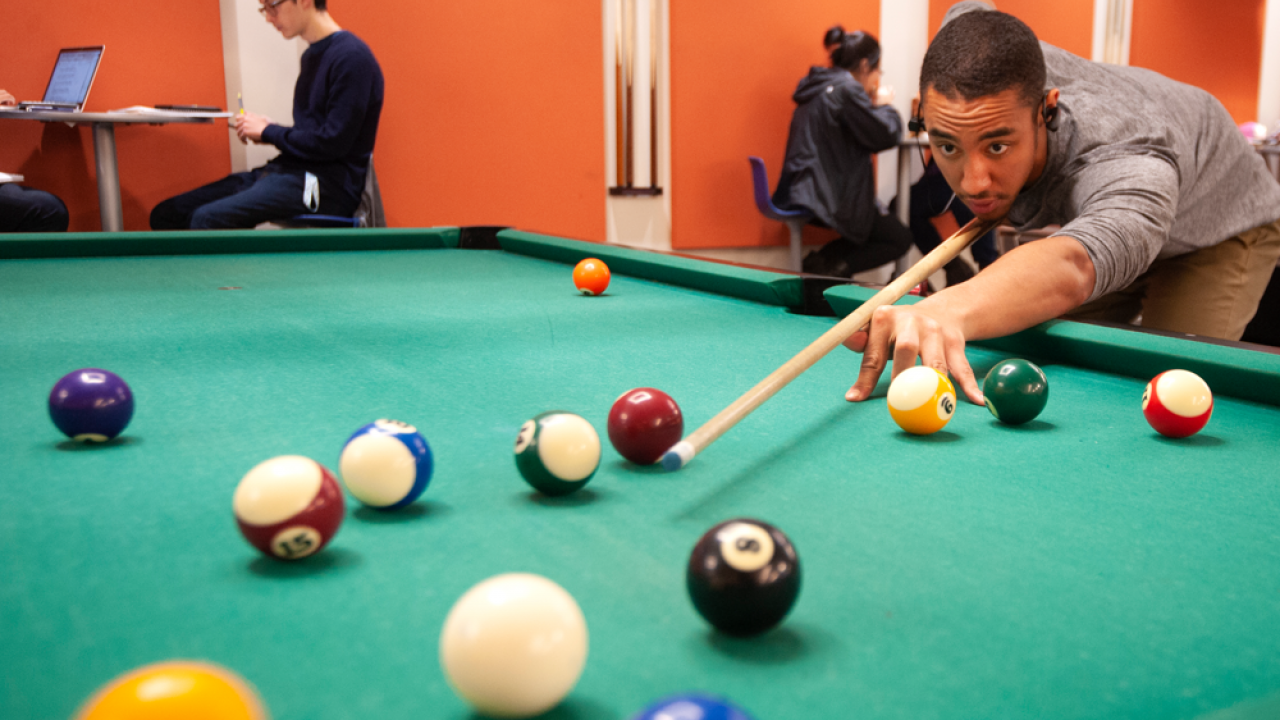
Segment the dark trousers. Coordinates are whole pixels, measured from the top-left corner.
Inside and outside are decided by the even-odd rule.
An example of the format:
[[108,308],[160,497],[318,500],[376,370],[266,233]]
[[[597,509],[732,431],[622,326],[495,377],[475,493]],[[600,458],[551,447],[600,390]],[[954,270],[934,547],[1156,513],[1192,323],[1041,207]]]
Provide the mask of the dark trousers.
[[69,223],[69,216],[65,204],[57,197],[50,193],[25,187],[11,183],[0,184],[0,232],[62,232],[67,230]]
[[[161,202],[152,211],[150,221],[152,230],[252,228],[263,222],[286,219],[311,212],[304,203],[305,174],[301,172],[285,171],[268,166],[250,171],[238,173]],[[320,212],[327,210],[323,204]]]
[[[923,177],[911,188],[910,201],[910,230],[916,245],[926,255],[943,241],[930,219],[941,215],[949,210],[962,227],[974,218],[973,213],[959,200],[952,200],[953,192],[934,162],[930,162]],[[999,257],[994,238],[995,232],[991,231],[974,242],[969,248],[980,269],[988,266]]]
[[803,261],[803,272],[834,277],[848,277],[853,274],[876,268],[896,260],[908,251],[912,242],[912,234],[893,216],[876,213],[866,240],[858,244],[842,236],[824,245],[820,250],[810,253]]

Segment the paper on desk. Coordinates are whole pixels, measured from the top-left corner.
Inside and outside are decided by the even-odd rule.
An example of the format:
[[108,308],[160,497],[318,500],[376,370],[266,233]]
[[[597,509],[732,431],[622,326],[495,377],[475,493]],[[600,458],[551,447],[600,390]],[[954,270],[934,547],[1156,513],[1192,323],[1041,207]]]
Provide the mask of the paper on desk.
[[20,174],[13,174],[0,172],[0,184],[7,183],[15,183],[24,181],[24,176]]
[[133,106],[125,108],[111,110],[107,112],[117,114],[140,114],[167,117],[195,117],[226,118],[230,117],[230,113],[219,111],[170,110],[164,110],[146,106]]

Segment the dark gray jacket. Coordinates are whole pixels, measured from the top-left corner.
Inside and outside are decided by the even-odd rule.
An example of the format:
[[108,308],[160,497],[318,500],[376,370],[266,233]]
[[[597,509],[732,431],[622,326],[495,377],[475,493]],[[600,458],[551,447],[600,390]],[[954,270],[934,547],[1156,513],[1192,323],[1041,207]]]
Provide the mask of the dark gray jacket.
[[809,210],[820,221],[856,244],[866,241],[876,212],[872,155],[897,146],[903,126],[898,112],[891,106],[874,107],[866,91],[847,70],[815,66],[800,82],[792,98],[797,104],[790,127],[784,166],[773,200],[781,208]]

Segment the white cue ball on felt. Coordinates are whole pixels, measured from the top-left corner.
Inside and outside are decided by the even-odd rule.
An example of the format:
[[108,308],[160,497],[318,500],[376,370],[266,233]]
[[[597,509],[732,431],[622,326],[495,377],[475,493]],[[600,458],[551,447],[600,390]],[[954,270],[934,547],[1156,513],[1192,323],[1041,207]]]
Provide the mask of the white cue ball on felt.
[[521,718],[539,715],[557,705],[575,686],[584,668],[589,644],[585,619],[574,598],[556,583],[535,574],[513,573],[495,576],[472,587],[454,604],[443,626],[440,643],[440,658],[446,677],[457,694],[483,715],[504,718]]

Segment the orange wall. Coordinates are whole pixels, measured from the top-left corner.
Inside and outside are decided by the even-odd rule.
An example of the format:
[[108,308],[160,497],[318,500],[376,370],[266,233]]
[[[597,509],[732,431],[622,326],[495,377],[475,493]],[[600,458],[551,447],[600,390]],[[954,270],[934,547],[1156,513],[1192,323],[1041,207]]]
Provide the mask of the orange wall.
[[[1085,58],[1090,58],[1092,50],[1094,0],[1055,0],[1051,2],[1044,0],[995,0],[995,5],[1000,11],[1013,15],[1028,25],[1041,40]],[[959,0],[930,0],[929,38],[935,35],[947,10]]]
[[[0,44],[0,85],[21,100],[38,100],[42,96],[59,48],[102,44],[107,47],[85,110],[102,111],[134,105],[165,103],[225,105],[225,90],[218,2],[174,2],[170,0],[127,0],[119,3],[96,0],[59,0],[54,3],[6,0],[0,21],[4,37]],[[226,175],[231,169],[225,120],[214,125],[117,127],[116,135],[125,229],[147,229],[150,209],[162,199]],[[72,231],[98,231],[100,226],[92,132],[89,128],[0,119],[0,171],[22,173],[27,185],[56,193],[68,205]]]
[[754,208],[747,155],[763,157],[775,185],[784,155],[789,123],[794,106],[789,97],[810,65],[827,63],[821,40],[826,28],[838,22],[850,30],[865,29],[879,35],[879,0],[809,0],[803,3],[787,3],[774,0],[742,0],[732,3],[672,0],[670,14],[671,117],[672,127],[672,246],[680,249],[785,244],[787,231],[781,223],[764,219]]
[[386,98],[374,155],[389,226],[500,224],[602,242],[605,237],[605,142],[602,10],[600,0],[469,0],[463,3],[399,0],[377,3],[331,0],[329,10],[338,23],[367,42],[380,62],[386,82]]
[[1130,65],[1149,68],[1174,79],[1206,89],[1222,102],[1238,123],[1256,120],[1264,26],[1265,0],[1235,0],[1231,2],[1206,3],[1201,0],[1134,0],[1130,56]]

